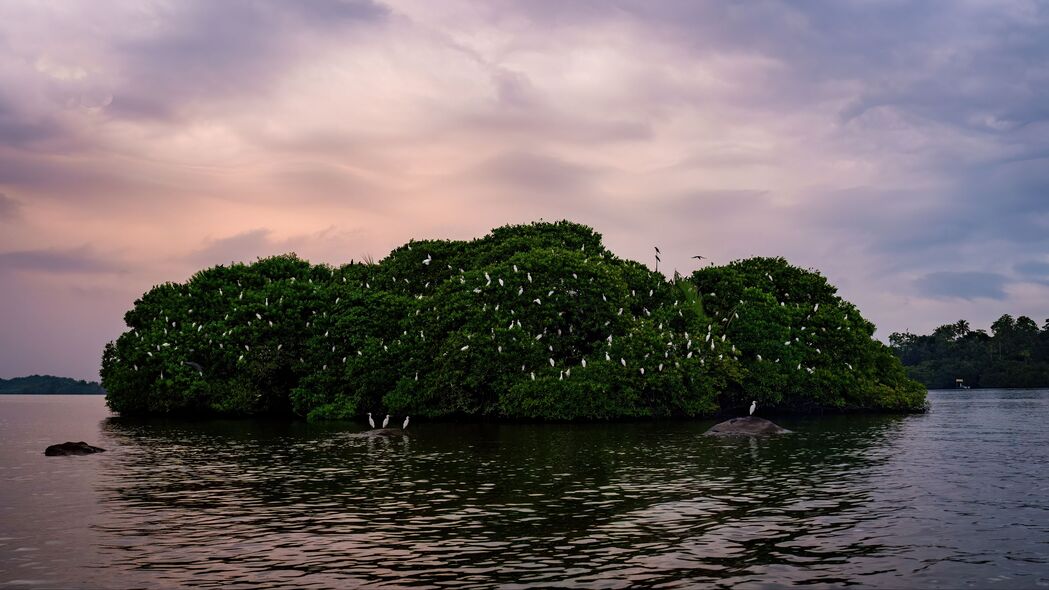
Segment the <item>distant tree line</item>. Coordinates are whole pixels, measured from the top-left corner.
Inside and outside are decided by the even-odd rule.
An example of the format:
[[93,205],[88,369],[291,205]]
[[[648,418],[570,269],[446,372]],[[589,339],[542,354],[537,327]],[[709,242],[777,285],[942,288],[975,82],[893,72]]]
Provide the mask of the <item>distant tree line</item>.
[[105,394],[104,390],[99,383],[47,375],[33,375],[29,376],[7,379],[0,379],[0,394]]
[[964,384],[973,387],[994,388],[1049,387],[1049,318],[1040,328],[1034,320],[1026,316],[1013,317],[1007,313],[991,324],[990,333],[982,329],[973,330],[966,320],[940,326],[930,334],[893,333],[890,337],[890,345],[905,366],[909,376],[931,388],[957,388],[956,379],[962,379]]
[[925,403],[925,388],[909,378],[889,348],[871,337],[875,328],[818,273],[791,266],[783,258],[753,258],[669,279],[637,262],[615,257],[591,228],[567,222],[504,226],[475,241],[411,240],[378,262],[315,266],[290,254],[202,270],[184,283],[160,284],[141,297],[124,317],[129,330],[105,348],[101,375],[111,408],[124,414],[272,414],[320,419],[360,418],[366,412],[503,419],[583,420],[741,413],[755,399],[767,411],[810,412],[856,410],[921,411]]

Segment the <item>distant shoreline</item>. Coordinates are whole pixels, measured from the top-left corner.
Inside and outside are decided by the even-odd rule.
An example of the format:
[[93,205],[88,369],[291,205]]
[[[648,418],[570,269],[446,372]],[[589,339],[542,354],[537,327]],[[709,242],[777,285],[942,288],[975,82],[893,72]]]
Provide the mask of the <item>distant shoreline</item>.
[[37,394],[50,395],[105,395],[106,391],[98,382],[94,382],[50,375],[31,375],[23,377],[18,377],[10,379],[0,379],[0,394],[18,394],[33,395]]
[[93,392],[73,393],[63,392],[53,393],[31,392],[0,392],[0,396],[7,395],[29,395],[52,396],[60,395],[77,396],[105,396],[106,392]]
[[1044,390],[1049,389],[1049,385],[1044,386],[1022,387],[973,387],[965,389],[959,388],[928,388],[928,391],[951,392],[958,392],[960,393],[972,391],[999,391],[1003,390],[1016,391],[1027,391]]

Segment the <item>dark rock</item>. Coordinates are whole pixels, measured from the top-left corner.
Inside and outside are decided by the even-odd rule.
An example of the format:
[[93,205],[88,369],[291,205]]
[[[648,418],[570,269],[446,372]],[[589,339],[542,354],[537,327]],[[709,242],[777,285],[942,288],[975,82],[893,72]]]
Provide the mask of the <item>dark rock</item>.
[[766,419],[753,416],[734,418],[717,424],[709,429],[705,434],[710,435],[765,435],[790,433],[791,431],[783,428]]
[[92,446],[82,441],[78,442],[67,442],[60,444],[52,445],[46,448],[44,454],[47,456],[56,456],[83,455],[103,452],[106,450],[101,448]]

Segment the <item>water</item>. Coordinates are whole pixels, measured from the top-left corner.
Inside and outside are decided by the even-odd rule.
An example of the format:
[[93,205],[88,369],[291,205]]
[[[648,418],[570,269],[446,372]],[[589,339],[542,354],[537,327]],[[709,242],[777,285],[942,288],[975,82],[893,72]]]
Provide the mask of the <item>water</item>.
[[[932,411],[926,415],[782,419],[796,434],[772,439],[712,439],[700,436],[711,421],[584,425],[474,425],[413,423],[406,436],[378,437],[352,425],[314,425],[253,421],[132,421],[109,417],[100,396],[0,396],[0,587],[338,587],[369,586],[484,587],[774,587],[792,585],[930,588],[1049,588],[1049,390],[931,392]],[[44,457],[46,445],[79,439],[110,449],[104,454],[80,457]]]

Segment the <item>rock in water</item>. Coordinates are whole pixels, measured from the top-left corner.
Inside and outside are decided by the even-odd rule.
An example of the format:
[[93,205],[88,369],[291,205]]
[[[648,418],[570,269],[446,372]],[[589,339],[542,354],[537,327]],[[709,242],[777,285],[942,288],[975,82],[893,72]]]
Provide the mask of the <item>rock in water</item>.
[[781,434],[790,433],[791,431],[783,428],[766,419],[753,416],[735,418],[719,423],[709,429],[705,434],[708,435],[760,435]]
[[105,449],[89,445],[85,442],[81,441],[79,442],[67,442],[60,444],[52,445],[46,448],[44,454],[47,456],[56,456],[83,455],[104,452]]

